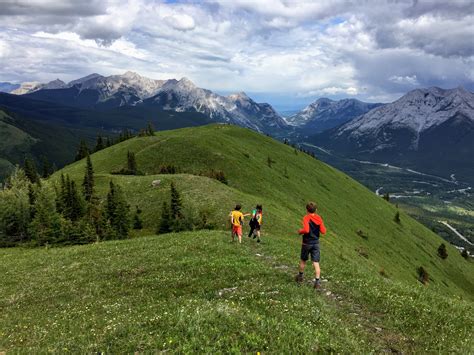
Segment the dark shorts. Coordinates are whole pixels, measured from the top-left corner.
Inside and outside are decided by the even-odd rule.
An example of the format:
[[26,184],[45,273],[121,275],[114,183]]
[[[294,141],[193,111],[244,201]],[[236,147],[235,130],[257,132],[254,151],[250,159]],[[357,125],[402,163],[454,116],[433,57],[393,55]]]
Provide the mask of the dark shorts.
[[301,260],[306,261],[308,260],[310,254],[311,256],[311,260],[314,262],[319,262],[320,260],[320,247],[319,243],[317,244],[307,245],[303,244],[301,250]]

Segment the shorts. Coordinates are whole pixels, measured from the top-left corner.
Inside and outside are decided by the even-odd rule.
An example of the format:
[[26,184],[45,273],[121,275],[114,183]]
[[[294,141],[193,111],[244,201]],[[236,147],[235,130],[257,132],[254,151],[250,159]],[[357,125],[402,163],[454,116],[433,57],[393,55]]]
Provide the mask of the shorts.
[[319,243],[315,244],[303,244],[301,250],[301,260],[306,261],[308,260],[309,255],[311,255],[311,260],[314,262],[319,262],[320,260],[320,247]]
[[233,225],[232,228],[232,234],[236,234],[240,236],[242,235],[242,226],[238,225],[240,226]]

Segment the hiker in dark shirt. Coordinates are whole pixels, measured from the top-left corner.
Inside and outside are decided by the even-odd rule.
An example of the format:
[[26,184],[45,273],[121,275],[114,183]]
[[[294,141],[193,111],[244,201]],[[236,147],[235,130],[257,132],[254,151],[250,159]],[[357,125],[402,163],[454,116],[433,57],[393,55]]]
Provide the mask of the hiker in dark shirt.
[[315,272],[314,288],[318,289],[321,287],[320,278],[320,249],[319,240],[320,234],[326,234],[326,229],[322,219],[319,215],[315,213],[317,208],[315,202],[309,202],[306,206],[307,213],[303,219],[303,228],[297,232],[302,236],[302,244],[299,271],[295,278],[297,282],[302,282],[303,280],[305,266],[310,254]]

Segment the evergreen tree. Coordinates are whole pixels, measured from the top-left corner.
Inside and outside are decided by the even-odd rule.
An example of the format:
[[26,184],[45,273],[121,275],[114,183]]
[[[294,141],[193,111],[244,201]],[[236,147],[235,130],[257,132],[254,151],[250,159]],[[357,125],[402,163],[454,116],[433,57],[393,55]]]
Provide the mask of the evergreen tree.
[[70,218],[72,221],[76,221],[80,219],[84,214],[84,205],[77,188],[76,185],[75,181],[71,180],[70,183],[70,190],[69,188],[70,194],[69,198],[70,204]]
[[171,219],[174,220],[180,219],[182,216],[182,204],[180,195],[176,188],[174,183],[172,181],[171,186],[171,192],[170,207]]
[[30,222],[31,210],[29,199],[28,189],[31,184],[22,169],[16,167],[11,176],[9,177],[5,188],[0,190],[0,246],[10,246],[29,240],[28,227]]
[[89,155],[87,155],[86,166],[85,173],[82,185],[84,197],[87,202],[91,202],[94,192],[94,175],[92,163]]
[[78,192],[75,181],[71,180],[67,174],[65,178],[61,180],[61,196],[56,200],[60,202],[61,209],[60,209],[64,217],[72,221],[76,221],[84,216],[84,204],[79,193]]
[[103,239],[107,239],[107,235],[109,234],[109,226],[104,211],[101,201],[97,196],[93,195],[93,196],[90,202],[87,206],[86,217],[87,222],[94,228],[95,232],[95,240],[99,241]]
[[34,207],[36,198],[36,194],[34,190],[34,186],[33,184],[29,184],[28,187],[28,197],[30,208],[30,217],[31,219],[34,218],[35,211]]
[[446,259],[448,257],[447,248],[446,250],[446,245],[443,243],[439,246],[438,251],[438,256],[443,259]]
[[112,141],[108,136],[106,139],[106,147],[108,147],[112,146],[113,142]]
[[111,181],[109,185],[109,191],[107,195],[107,204],[106,209],[107,213],[107,217],[112,229],[114,230],[116,238],[120,239],[127,238],[130,226],[129,217],[129,207],[126,202],[122,191],[119,186],[117,186]]
[[137,173],[137,165],[135,157],[135,153],[128,151],[127,156],[127,169],[129,174],[136,175]]
[[35,216],[30,225],[29,229],[32,239],[39,245],[53,243],[62,238],[61,225],[61,218],[56,209],[54,190],[47,184],[42,184],[44,185],[38,188],[35,204]]
[[390,201],[390,196],[388,192],[383,195],[383,199],[387,201]]
[[53,167],[49,160],[48,161],[47,157],[43,156],[42,159],[42,177],[46,179],[47,178],[51,175],[53,171]]
[[26,176],[32,184],[33,183],[39,183],[40,179],[36,169],[35,163],[31,159],[27,158],[25,158],[24,163],[24,171]]
[[136,210],[135,212],[133,225],[133,229],[140,230],[143,228],[143,223],[140,217],[140,216],[142,212],[139,208],[140,207],[136,206]]
[[60,186],[56,199],[57,210],[62,214],[64,214],[65,207],[66,203],[66,193],[67,195],[66,179],[63,173],[61,173],[60,182]]
[[153,125],[151,122],[149,122],[147,127],[146,134],[150,136],[154,136],[154,132],[155,132]]
[[169,207],[167,203],[163,202],[162,212],[161,217],[160,223],[157,232],[159,234],[163,234],[171,232],[171,216]]
[[96,145],[94,151],[96,152],[101,150],[105,148],[105,145],[103,139],[101,135],[99,135],[97,136]]
[[84,158],[89,154],[89,150],[85,141],[86,140],[81,140],[80,143],[78,150],[76,154],[75,161],[78,161]]

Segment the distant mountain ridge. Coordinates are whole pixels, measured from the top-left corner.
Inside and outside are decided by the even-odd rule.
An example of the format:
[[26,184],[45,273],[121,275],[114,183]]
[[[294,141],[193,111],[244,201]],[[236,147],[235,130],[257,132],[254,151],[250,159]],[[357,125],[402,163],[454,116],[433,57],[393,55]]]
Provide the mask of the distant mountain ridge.
[[19,88],[20,86],[20,84],[16,84],[8,82],[0,82],[0,92],[10,93],[11,92]]
[[126,106],[142,106],[158,110],[182,112],[198,112],[208,116],[212,121],[230,123],[266,132],[277,129],[283,129],[287,127],[286,121],[267,103],[257,103],[242,92],[226,96],[219,95],[209,90],[197,87],[193,82],[186,78],[165,80],[156,80],[147,78],[129,71],[122,75],[114,75],[106,77],[95,73],[79,79],[71,81],[67,84],[57,81],[46,84],[31,83],[20,88],[15,93],[25,92],[25,96],[33,99],[51,102],[69,106],[91,109],[108,109]]
[[336,101],[326,98],[319,98],[299,112],[287,118],[287,122],[291,125],[306,130],[310,130],[314,133],[319,132],[338,126],[381,105],[380,103],[368,103],[360,101],[356,99],[344,99]]
[[352,157],[402,164],[407,167],[411,166],[444,176],[448,176],[454,173],[459,174],[470,181],[474,181],[474,94],[461,87],[453,89],[443,89],[436,87],[413,90],[394,102],[374,109],[359,117],[327,132],[317,135],[311,139],[314,143]]

